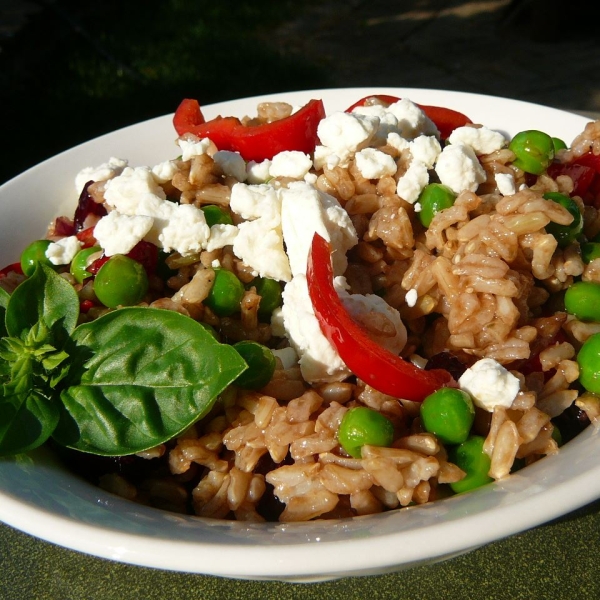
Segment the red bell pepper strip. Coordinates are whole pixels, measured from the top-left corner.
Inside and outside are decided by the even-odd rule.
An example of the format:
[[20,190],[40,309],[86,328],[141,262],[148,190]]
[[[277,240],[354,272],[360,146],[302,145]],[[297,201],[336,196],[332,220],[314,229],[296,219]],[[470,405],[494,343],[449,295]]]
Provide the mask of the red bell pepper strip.
[[12,272],[22,275],[23,273],[20,262],[16,262],[9,265],[0,270],[0,279],[1,279],[7,276]]
[[182,102],[175,113],[173,121],[178,134],[191,133],[200,138],[210,138],[220,150],[237,151],[247,161],[252,160],[258,162],[272,158],[280,152],[294,150],[312,154],[318,141],[317,132],[318,123],[325,117],[325,110],[321,100],[311,100],[302,108],[290,116],[273,122],[255,126],[245,126],[235,117],[219,117],[205,122],[197,102],[188,99]]
[[191,128],[205,123],[205,119],[201,111],[200,106],[198,101],[194,99],[183,99],[177,109],[173,118],[173,125],[179,136],[191,130],[189,129]]
[[431,393],[452,381],[450,373],[444,369],[423,370],[382,347],[372,340],[364,329],[354,321],[344,307],[333,285],[333,274],[330,245],[322,236],[314,234],[308,260],[307,275],[308,289],[314,311],[324,335],[335,348],[342,359],[352,372],[370,386],[383,393],[399,398],[420,402]]
[[[434,123],[439,130],[441,139],[447,139],[454,129],[472,123],[468,117],[461,113],[452,109],[442,107],[423,105],[417,105]],[[356,107],[368,105],[374,99],[375,99],[387,105],[391,104],[400,100],[399,97],[388,95],[381,95],[375,94],[361,99],[348,108],[345,112],[350,112]]]

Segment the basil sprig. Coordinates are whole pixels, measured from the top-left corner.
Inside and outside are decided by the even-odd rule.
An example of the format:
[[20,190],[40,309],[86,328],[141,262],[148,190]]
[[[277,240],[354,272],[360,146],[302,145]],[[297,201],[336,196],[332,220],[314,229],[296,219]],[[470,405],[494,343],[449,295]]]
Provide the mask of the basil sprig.
[[207,413],[211,409],[220,393],[236,379],[248,366],[232,346],[218,343],[208,331],[193,319],[172,311],[137,307],[117,309],[91,322],[77,326],[79,303],[76,292],[68,282],[47,266],[39,265],[33,275],[18,286],[11,296],[0,288],[0,351],[0,455],[16,454],[30,450],[42,444],[51,437],[60,444],[86,452],[103,455],[124,455],[139,452],[171,439]]

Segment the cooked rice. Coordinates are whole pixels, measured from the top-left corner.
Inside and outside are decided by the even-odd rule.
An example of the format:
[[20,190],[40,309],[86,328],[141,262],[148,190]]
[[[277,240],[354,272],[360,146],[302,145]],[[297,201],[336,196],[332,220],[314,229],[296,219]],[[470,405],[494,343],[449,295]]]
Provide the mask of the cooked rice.
[[[598,323],[586,323],[559,311],[552,317],[543,316],[541,309],[553,294],[560,294],[578,277],[600,283],[600,259],[584,265],[577,246],[559,248],[555,238],[543,229],[551,222],[569,225],[573,216],[559,204],[542,198],[545,190],[572,192],[573,182],[564,176],[555,181],[544,175],[534,185],[503,198],[495,187],[494,174],[513,174],[518,190],[526,175],[511,164],[515,156],[507,148],[480,158],[488,177],[477,193],[461,192],[453,206],[436,214],[429,228],[423,229],[412,205],[396,194],[397,179],[407,170],[406,158],[390,145],[379,148],[396,159],[399,172],[376,181],[365,180],[354,162],[317,172],[316,187],[336,197],[351,217],[361,240],[350,253],[346,277],[353,293],[385,292],[387,302],[399,310],[409,333],[404,356],[415,354],[427,358],[449,351],[468,365],[481,357],[492,357],[518,375],[522,388],[510,408],[496,407],[491,415],[478,409],[474,429],[486,438],[484,447],[491,460],[490,476],[497,480],[508,476],[520,461],[528,464],[557,451],[552,420],[576,406],[594,422],[600,422],[600,398],[587,392],[580,395],[576,383],[579,375],[575,348],[600,329]],[[285,522],[369,514],[435,500],[448,494],[448,487],[466,474],[449,460],[444,445],[420,426],[418,404],[384,395],[358,380],[307,386],[298,367],[284,368],[280,360],[272,380],[259,393],[230,388],[220,399],[211,414],[170,443],[140,455],[152,463],[160,463],[157,476],[128,479],[120,473],[105,473],[98,482],[104,489],[136,501],[206,517],[258,521],[275,518]],[[150,306],[181,312],[217,328],[227,341],[250,339],[278,348],[285,344],[259,316],[260,297],[252,286],[245,292],[238,317],[219,318],[203,304],[214,279],[213,262],[235,273],[245,285],[255,276],[228,248],[185,257],[172,253],[166,263],[176,272],[161,290],[159,281]],[[228,205],[234,180],[225,176],[212,157],[214,151],[177,163],[178,171],[164,188],[182,203]],[[337,431],[346,410],[363,405],[383,413],[395,426],[393,447],[363,446],[361,459],[347,456],[338,443]],[[561,156],[564,160],[590,150],[600,154],[600,123],[589,124]],[[267,122],[288,116],[293,108],[286,103],[265,103],[258,108],[258,118],[246,122]],[[583,206],[586,235],[600,232],[600,216],[597,209]],[[385,336],[390,324],[385,317],[370,315],[361,322],[368,330]],[[518,373],[533,354],[538,354],[542,371]],[[96,201],[103,202],[103,183],[89,188]],[[1,282],[10,291],[20,282],[12,275]],[[409,307],[405,300],[408,290],[416,290],[417,300]],[[84,286],[75,286],[83,300],[94,292]],[[561,330],[569,341],[551,342]],[[88,315],[95,318],[101,311],[95,308]]]

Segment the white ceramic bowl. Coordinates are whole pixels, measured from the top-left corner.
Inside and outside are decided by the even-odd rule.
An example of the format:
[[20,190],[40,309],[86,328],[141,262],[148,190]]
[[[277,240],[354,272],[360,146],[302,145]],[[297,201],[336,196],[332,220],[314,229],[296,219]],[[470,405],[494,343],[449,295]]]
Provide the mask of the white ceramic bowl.
[[[248,524],[183,516],[141,506],[108,494],[69,473],[45,449],[31,453],[31,460],[0,459],[0,519],[18,529],[54,543],[97,556],[143,566],[237,578],[315,581],[350,575],[377,574],[441,560],[551,520],[600,497],[600,438],[591,426],[585,432],[562,448],[558,455],[548,457],[510,477],[470,493],[426,505],[355,519],[291,524]],[[73,178],[82,167],[100,164],[112,156],[128,158],[131,165],[153,165],[178,154],[170,115],[128,127],[85,143],[44,162],[0,187],[0,261],[3,265],[15,261],[26,243],[41,236],[54,215],[72,214],[78,196]],[[328,112],[348,107],[359,98],[377,92],[409,98],[417,103],[455,108],[491,128],[511,134],[536,127],[570,142],[587,121],[583,117],[549,108],[505,99],[436,90],[378,89],[321,90],[274,95],[217,104],[204,108],[205,116],[254,114],[258,101],[282,99],[300,106],[312,98],[323,98]]]

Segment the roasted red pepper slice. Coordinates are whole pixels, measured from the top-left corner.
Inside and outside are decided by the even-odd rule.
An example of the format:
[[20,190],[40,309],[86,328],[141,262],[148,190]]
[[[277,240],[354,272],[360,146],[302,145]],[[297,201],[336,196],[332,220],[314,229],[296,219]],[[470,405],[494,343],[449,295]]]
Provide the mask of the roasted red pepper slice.
[[205,123],[205,120],[200,108],[199,102],[194,99],[184,99],[178,107],[174,115],[173,122],[174,127],[178,134],[182,135],[194,127]]
[[15,263],[8,265],[2,269],[0,271],[0,279],[4,278],[4,277],[8,276],[9,273],[13,272],[22,275],[23,273],[20,262],[15,262]]
[[323,333],[352,372],[370,386],[381,392],[395,397],[420,402],[431,393],[452,381],[452,377],[448,371],[441,369],[425,371],[380,346],[370,338],[365,330],[353,320],[344,307],[333,285],[333,274],[330,245],[322,236],[314,234],[308,260],[307,276],[308,288],[314,311]]
[[191,133],[201,138],[210,138],[220,150],[237,151],[247,161],[252,160],[258,162],[268,159],[283,151],[294,150],[312,154],[318,141],[317,132],[318,123],[326,116],[322,100],[311,100],[302,108],[288,117],[273,122],[255,126],[245,126],[235,117],[221,117],[205,122],[197,102],[188,99],[182,102],[175,113],[173,121],[178,134]]
[[[441,139],[447,139],[454,129],[472,123],[468,117],[461,113],[452,109],[442,107],[423,105],[418,105],[435,124],[439,131]],[[394,96],[382,94],[375,94],[361,99],[348,108],[345,112],[351,112],[354,108],[367,105],[375,99],[387,105],[391,104],[400,100],[400,98]]]

